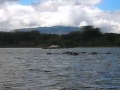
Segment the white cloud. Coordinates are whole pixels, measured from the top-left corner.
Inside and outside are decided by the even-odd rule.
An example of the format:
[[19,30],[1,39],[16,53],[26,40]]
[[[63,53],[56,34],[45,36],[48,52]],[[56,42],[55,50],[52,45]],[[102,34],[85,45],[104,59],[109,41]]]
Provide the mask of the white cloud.
[[9,2],[15,2],[20,0],[0,0],[0,3]]
[[3,7],[4,9],[5,5],[10,4],[14,4],[19,2],[21,0],[0,0],[0,8]]
[[[20,0],[0,0],[1,5],[3,5],[0,8],[0,31],[5,30],[3,31],[8,31],[19,28],[30,27],[49,26],[60,25],[71,26],[75,26],[92,25],[102,28],[103,32],[113,32],[120,33],[120,20],[119,15],[120,17],[120,11],[103,11],[99,9],[99,8],[95,6],[103,1],[99,0],[40,0],[40,3],[35,4],[31,5],[21,5],[17,2],[15,4],[15,1],[19,1]],[[3,3],[5,4],[2,4]]]

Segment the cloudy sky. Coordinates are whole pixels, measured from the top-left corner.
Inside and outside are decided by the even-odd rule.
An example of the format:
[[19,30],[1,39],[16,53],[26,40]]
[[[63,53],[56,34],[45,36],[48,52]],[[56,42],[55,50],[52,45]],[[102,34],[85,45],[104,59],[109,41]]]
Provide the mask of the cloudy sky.
[[0,31],[9,31],[15,29],[33,27],[54,26],[55,25],[74,26],[78,27],[88,25],[94,25],[95,27],[99,27],[101,28],[103,32],[109,32],[120,33],[120,4],[119,6],[120,0],[0,0]]

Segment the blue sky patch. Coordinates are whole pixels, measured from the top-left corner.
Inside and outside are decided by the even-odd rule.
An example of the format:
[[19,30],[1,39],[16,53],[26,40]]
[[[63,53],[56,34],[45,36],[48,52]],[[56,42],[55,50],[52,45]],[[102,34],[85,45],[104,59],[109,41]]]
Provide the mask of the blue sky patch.
[[112,11],[116,10],[120,10],[120,0],[103,0],[101,4],[97,6],[99,7],[99,8],[105,11],[109,10]]
[[37,3],[38,0],[20,0],[20,4],[27,5],[29,5],[33,3]]

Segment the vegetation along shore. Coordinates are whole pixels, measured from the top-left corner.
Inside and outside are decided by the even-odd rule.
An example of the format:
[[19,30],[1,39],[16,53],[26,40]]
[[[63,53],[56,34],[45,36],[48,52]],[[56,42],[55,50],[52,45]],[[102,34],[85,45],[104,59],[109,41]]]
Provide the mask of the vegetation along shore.
[[81,30],[75,31],[73,31],[67,34],[57,35],[59,34],[44,34],[37,31],[24,32],[0,32],[0,47],[35,47],[46,48],[52,45],[58,45],[62,48],[79,47],[112,47],[114,46],[119,47],[120,45],[120,34],[114,33],[102,33],[100,28],[95,28],[94,26],[88,25],[90,26],[85,26],[81,27]]

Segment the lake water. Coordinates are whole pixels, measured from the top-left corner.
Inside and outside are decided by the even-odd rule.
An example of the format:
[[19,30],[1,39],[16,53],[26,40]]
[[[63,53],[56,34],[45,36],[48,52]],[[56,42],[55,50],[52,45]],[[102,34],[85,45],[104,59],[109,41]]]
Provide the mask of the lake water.
[[[1,48],[0,51],[0,90],[120,90],[120,48],[79,48],[59,49],[50,49],[30,48]],[[72,52],[77,52],[80,54],[76,56],[73,55],[63,54],[61,54],[67,51]],[[98,54],[91,54],[92,52],[96,52]],[[52,53],[53,54],[48,54],[48,53]]]

